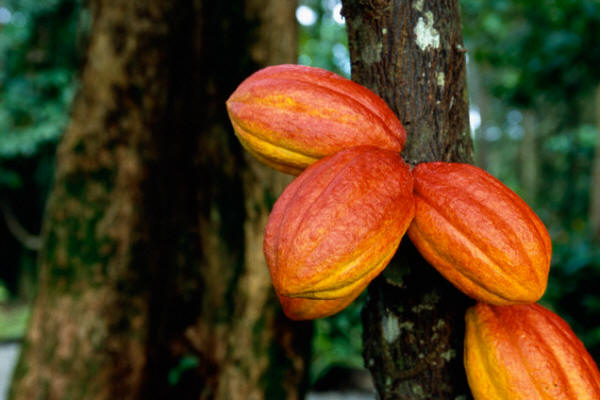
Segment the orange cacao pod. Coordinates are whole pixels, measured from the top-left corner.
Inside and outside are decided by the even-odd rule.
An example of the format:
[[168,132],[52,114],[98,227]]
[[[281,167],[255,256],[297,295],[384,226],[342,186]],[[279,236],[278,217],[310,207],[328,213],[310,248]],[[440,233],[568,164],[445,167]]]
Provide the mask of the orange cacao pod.
[[316,160],[345,148],[361,145],[369,145],[400,152],[404,145],[406,134],[400,122],[383,100],[366,88],[341,76],[319,68],[295,65],[278,65],[260,70],[242,82],[226,102],[228,113],[237,137],[248,152],[267,165],[280,171],[296,175]]
[[535,302],[542,296],[546,287],[551,255],[551,241],[546,228],[537,216],[519,196],[485,171],[468,164],[433,162],[419,164],[413,171],[416,207],[415,216],[408,233],[412,241],[425,259],[447,279],[466,294],[478,300],[498,305]]
[[475,307],[468,309],[466,315],[466,330],[464,350],[464,362],[468,380],[475,400],[600,400],[600,373],[594,361],[566,322],[557,315],[537,304],[502,306],[495,306],[479,302]]
[[413,216],[414,206],[412,179],[409,168],[398,153],[369,146],[360,146],[344,150],[322,159],[308,168],[287,187],[275,204],[265,229],[264,252],[275,290],[282,297],[332,300],[358,296],[360,292],[387,264],[393,255]]

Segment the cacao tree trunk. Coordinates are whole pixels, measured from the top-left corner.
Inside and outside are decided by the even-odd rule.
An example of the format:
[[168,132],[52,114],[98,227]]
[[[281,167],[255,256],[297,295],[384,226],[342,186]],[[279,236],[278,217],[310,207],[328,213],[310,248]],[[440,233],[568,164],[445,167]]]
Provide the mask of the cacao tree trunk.
[[289,179],[246,158],[235,138],[225,112],[225,99],[245,77],[266,64],[296,61],[295,1],[234,0],[229,2],[168,0],[125,1],[95,0],[91,2],[94,21],[81,88],[74,110],[72,122],[59,147],[54,185],[46,211],[40,260],[41,279],[32,318],[11,390],[11,399],[110,399],[191,398],[220,399],[301,398],[299,388],[305,380],[311,325],[294,323],[283,317],[272,290],[262,255],[262,231],[272,204]]
[[[383,97],[399,117],[407,131],[407,142],[403,155],[410,164],[435,160],[473,162],[473,148],[469,126],[465,71],[465,51],[463,44],[458,0],[418,0],[409,2],[400,0],[343,0],[343,12],[346,19],[352,68],[352,79],[368,87]],[[419,256],[409,240],[405,237],[393,262],[369,287],[367,302],[363,312],[364,359],[374,378],[377,390],[382,399],[447,399],[466,398],[469,394],[462,362],[462,344],[464,337],[464,312],[471,301],[453,287]]]

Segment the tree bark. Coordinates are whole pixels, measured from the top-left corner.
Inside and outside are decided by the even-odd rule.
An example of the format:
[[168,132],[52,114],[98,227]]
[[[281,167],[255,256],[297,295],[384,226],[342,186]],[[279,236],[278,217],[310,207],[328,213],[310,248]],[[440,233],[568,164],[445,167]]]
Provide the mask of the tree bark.
[[227,2],[168,0],[127,1],[95,0],[92,4],[94,23],[79,95],[73,113],[73,120],[58,149],[55,182],[47,207],[40,260],[41,279],[31,321],[11,390],[11,399],[103,399],[194,398],[218,399],[301,398],[298,388],[305,380],[311,325],[292,323],[283,316],[274,297],[262,255],[262,231],[271,205],[289,179],[246,158],[234,136],[225,112],[225,100],[242,80],[261,66],[296,60],[295,1],[236,0]]
[[[399,0],[345,0],[342,5],[348,32],[353,79],[375,91],[390,105],[406,128],[408,137],[403,155],[410,164],[437,160],[473,162],[473,149],[469,128],[465,70],[465,50],[463,46],[459,5],[457,0],[434,1],[428,0],[403,1]],[[453,287],[422,259],[409,241],[404,239],[391,265],[369,286],[367,302],[363,314],[365,363],[373,375],[378,393],[382,399],[445,399],[466,398],[469,394],[462,362],[462,344],[464,337],[464,311],[471,301]]]

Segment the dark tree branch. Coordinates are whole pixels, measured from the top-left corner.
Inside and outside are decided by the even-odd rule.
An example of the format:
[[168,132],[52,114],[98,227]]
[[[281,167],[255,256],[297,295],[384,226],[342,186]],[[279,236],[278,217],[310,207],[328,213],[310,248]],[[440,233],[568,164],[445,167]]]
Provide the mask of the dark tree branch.
[[41,247],[41,239],[39,235],[32,234],[20,223],[9,202],[5,197],[0,200],[0,210],[2,213],[4,220],[9,231],[17,241],[23,245],[26,249],[34,251],[39,251]]

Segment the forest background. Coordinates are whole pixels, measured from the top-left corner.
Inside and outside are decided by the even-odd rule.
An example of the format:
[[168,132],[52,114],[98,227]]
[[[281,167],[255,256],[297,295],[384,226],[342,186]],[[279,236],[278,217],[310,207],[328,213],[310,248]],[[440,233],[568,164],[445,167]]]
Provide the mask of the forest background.
[[[476,151],[476,163],[501,180],[524,198],[545,222],[553,240],[553,257],[548,289],[541,303],[556,311],[569,322],[595,359],[600,363],[600,66],[600,2],[593,0],[545,0],[542,4],[525,0],[461,0],[465,46],[467,50],[471,125]],[[0,340],[19,339],[24,334],[38,278],[37,255],[40,245],[39,234],[46,201],[53,179],[56,147],[70,120],[70,108],[77,91],[91,23],[91,14],[81,0],[6,0],[0,3],[0,252]],[[299,34],[298,63],[321,67],[349,77],[350,67],[344,23],[339,13],[341,6],[336,0],[301,0],[296,11]],[[334,364],[362,367],[360,309],[361,299],[339,315],[316,322],[311,367],[311,381],[315,380]],[[179,367],[194,366],[194,359],[185,359]],[[175,382],[180,369],[174,367],[171,376]]]

